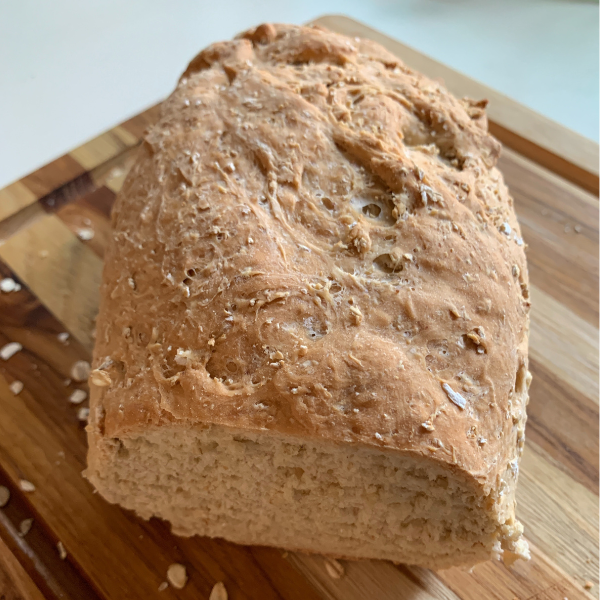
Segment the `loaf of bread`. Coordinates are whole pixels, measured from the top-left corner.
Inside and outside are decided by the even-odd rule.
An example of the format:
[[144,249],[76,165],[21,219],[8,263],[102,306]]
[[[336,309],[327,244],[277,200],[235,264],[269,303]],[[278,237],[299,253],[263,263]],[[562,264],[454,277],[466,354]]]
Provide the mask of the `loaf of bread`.
[[377,558],[438,568],[529,555],[515,514],[515,490],[523,444],[529,381],[527,353],[529,296],[524,248],[510,196],[496,167],[501,145],[487,133],[485,102],[455,99],[441,84],[416,73],[377,44],[316,28],[265,24],[228,42],[212,44],[192,61],[143,142],[112,214],[113,233],[105,264],[93,367],[87,477],[107,500],[133,510],[145,519],[155,516],[168,520],[177,534],[221,537],[238,543],[268,545],[347,558]]

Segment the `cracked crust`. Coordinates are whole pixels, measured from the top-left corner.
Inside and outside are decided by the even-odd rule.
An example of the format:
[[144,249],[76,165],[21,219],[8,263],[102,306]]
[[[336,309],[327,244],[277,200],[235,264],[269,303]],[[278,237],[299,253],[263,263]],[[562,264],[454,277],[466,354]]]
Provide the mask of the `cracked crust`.
[[187,427],[211,423],[255,431],[265,430],[428,457],[474,480],[484,493],[504,495],[511,513],[519,457],[523,446],[527,389],[528,279],[523,245],[511,198],[495,165],[501,145],[488,134],[483,102],[455,99],[439,84],[411,70],[377,44],[315,28],[265,24],[231,41],[211,45],[192,61],[171,97],[163,104],[160,120],[146,135],[135,164],[120,193],[113,212],[113,237],[105,263],[94,365],[107,372],[110,384],[92,388],[91,440],[140,435],[148,427],[172,422]]

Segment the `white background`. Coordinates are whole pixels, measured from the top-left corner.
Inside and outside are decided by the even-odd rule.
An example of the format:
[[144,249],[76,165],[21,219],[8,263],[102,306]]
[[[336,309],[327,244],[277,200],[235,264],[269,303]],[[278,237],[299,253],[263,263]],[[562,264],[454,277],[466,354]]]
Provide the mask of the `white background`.
[[578,0],[254,0],[0,0],[0,188],[167,96],[189,60],[206,45],[264,21],[302,23],[325,13],[342,13],[352,16],[508,95],[592,139],[598,140],[598,2]]

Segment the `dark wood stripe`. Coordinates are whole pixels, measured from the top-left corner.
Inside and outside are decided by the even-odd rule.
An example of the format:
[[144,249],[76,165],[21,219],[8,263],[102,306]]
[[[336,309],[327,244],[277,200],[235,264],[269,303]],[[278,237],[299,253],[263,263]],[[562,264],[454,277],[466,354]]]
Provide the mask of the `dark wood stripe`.
[[[18,489],[0,465],[0,484],[10,489],[10,499],[7,505],[0,510],[0,536],[47,600],[100,600],[100,596],[82,576],[78,567],[73,561],[73,557],[69,555],[65,560],[61,560],[57,547],[58,540],[51,534],[23,492]],[[33,517],[33,524],[30,531],[24,536],[20,534],[19,526],[22,521]]]
[[[137,151],[137,145],[126,149],[120,154],[95,168],[92,172],[82,174],[41,198],[36,202],[23,208],[0,222],[0,242],[4,241],[21,230],[31,225],[48,213],[60,212],[64,207],[85,198],[85,204],[92,208],[94,212],[108,217],[116,194],[102,184],[113,167],[125,164],[128,169]],[[99,253],[99,247],[94,249]]]
[[64,155],[23,178],[21,181],[28,188],[39,198],[43,197],[83,174],[87,171],[76,160],[69,155]]
[[56,189],[51,192],[38,201],[47,212],[54,212],[58,210],[63,206],[83,196],[92,192],[96,187],[89,173],[85,172]]
[[82,198],[77,200],[76,203],[87,209],[90,209],[95,214],[109,219],[116,195],[113,191],[106,187],[102,186],[91,193]]
[[44,600],[42,593],[24,569],[16,557],[10,550],[0,536],[0,590],[3,595],[0,598],[3,600]]
[[261,570],[264,575],[268,577],[274,588],[278,590],[284,600],[323,600],[321,595],[312,586],[308,581],[289,561],[284,558],[285,553],[280,549],[261,546],[249,546],[247,548],[252,555],[257,565]]
[[22,286],[22,290],[5,294],[0,294],[0,326],[17,327],[25,328],[30,324],[36,324],[40,322],[45,314],[46,310],[38,299],[30,293],[25,283],[16,276],[4,263],[0,261],[0,279],[7,278],[11,278]]
[[90,230],[94,233],[92,239],[84,242],[102,259],[110,237],[110,213],[116,194],[106,187],[102,186],[88,194],[78,198],[72,202],[61,207],[56,214],[77,236],[83,231]]
[[427,591],[427,585],[423,582],[422,574],[427,572],[426,570],[418,567],[414,567],[402,564],[397,564],[393,566],[395,566],[397,570],[404,574],[415,586],[423,590],[423,591]]

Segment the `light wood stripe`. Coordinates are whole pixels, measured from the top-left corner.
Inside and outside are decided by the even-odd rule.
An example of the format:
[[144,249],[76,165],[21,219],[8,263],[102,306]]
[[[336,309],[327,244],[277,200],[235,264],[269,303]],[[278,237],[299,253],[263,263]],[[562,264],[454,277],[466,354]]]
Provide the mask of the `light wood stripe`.
[[450,589],[459,593],[461,600],[565,600],[591,600],[592,596],[579,584],[555,565],[530,541],[532,559],[528,563],[518,562],[508,570],[499,562],[489,561],[476,566],[470,571],[463,569],[451,569],[440,572],[439,576]]
[[43,166],[20,180],[38,199],[44,197],[60,187],[82,175],[87,171],[73,158],[70,155],[66,154]]
[[598,590],[598,571],[599,567],[598,544],[598,497],[582,485],[576,482],[556,465],[549,455],[530,440],[526,445],[521,465],[517,495],[518,504],[517,513],[525,527],[525,535],[541,548],[549,559],[582,584],[588,580],[594,583]]
[[33,203],[37,200],[36,195],[31,191],[21,182],[17,181],[6,187],[0,190],[0,221],[1,221],[16,213],[20,210]]
[[72,233],[61,220],[52,214],[42,218],[29,227],[6,241],[0,248],[0,256],[21,279],[25,281],[34,294],[41,299],[47,307],[88,350],[93,346],[92,332],[94,319],[98,308],[98,290],[101,278],[102,261]]
[[[504,146],[502,149],[500,161],[502,171],[504,172],[504,162],[507,160],[519,166],[522,170],[527,172],[528,176],[536,179],[545,181],[547,186],[552,189],[556,195],[555,199],[556,207],[566,211],[573,216],[574,219],[578,219],[576,211],[572,212],[573,207],[569,205],[565,206],[560,203],[560,198],[566,196],[575,198],[577,202],[581,202],[588,205],[597,211],[598,209],[598,197],[582,188],[567,180],[541,165],[508,147]],[[598,223],[590,224],[598,231]],[[547,199],[549,203],[554,204],[551,197]]]
[[78,162],[88,171],[92,170],[103,163],[120,154],[126,149],[137,144],[139,140],[132,134],[121,126],[117,126],[111,130],[84,144],[69,153]]
[[328,573],[325,566],[325,560],[322,556],[290,553],[289,559],[321,593],[323,597],[335,600],[363,600],[367,598],[376,598],[380,600],[396,600],[400,598],[408,598],[418,600],[459,600],[458,596],[446,587],[432,571],[420,570],[418,575],[405,568],[407,572],[398,569],[390,563],[379,561],[342,561],[345,573],[340,579],[334,579]]
[[599,408],[595,400],[590,399],[579,393],[565,382],[559,374],[541,364],[530,356],[530,367],[534,381],[530,389],[530,401],[528,406],[527,439],[534,441],[554,459],[556,465],[575,480],[584,485],[595,494],[598,495],[599,472],[598,442],[599,428]]
[[115,184],[111,183],[123,178],[127,174],[135,159],[137,152],[138,144],[129,148],[95,168],[90,173],[91,178],[97,186],[105,185],[110,188],[109,183],[114,186]]
[[6,242],[11,237],[23,229],[28,228],[47,214],[39,202],[35,202],[21,209],[0,222],[0,246]]
[[599,356],[598,331],[549,295],[540,290],[535,286],[530,286],[532,306],[530,332],[530,355],[550,370],[556,373],[571,386],[598,404],[598,360]]
[[528,246],[527,251],[530,279],[540,289],[594,326],[598,328],[598,200],[576,186],[557,177],[545,169],[505,148],[498,164],[515,202],[515,207],[524,239]]

